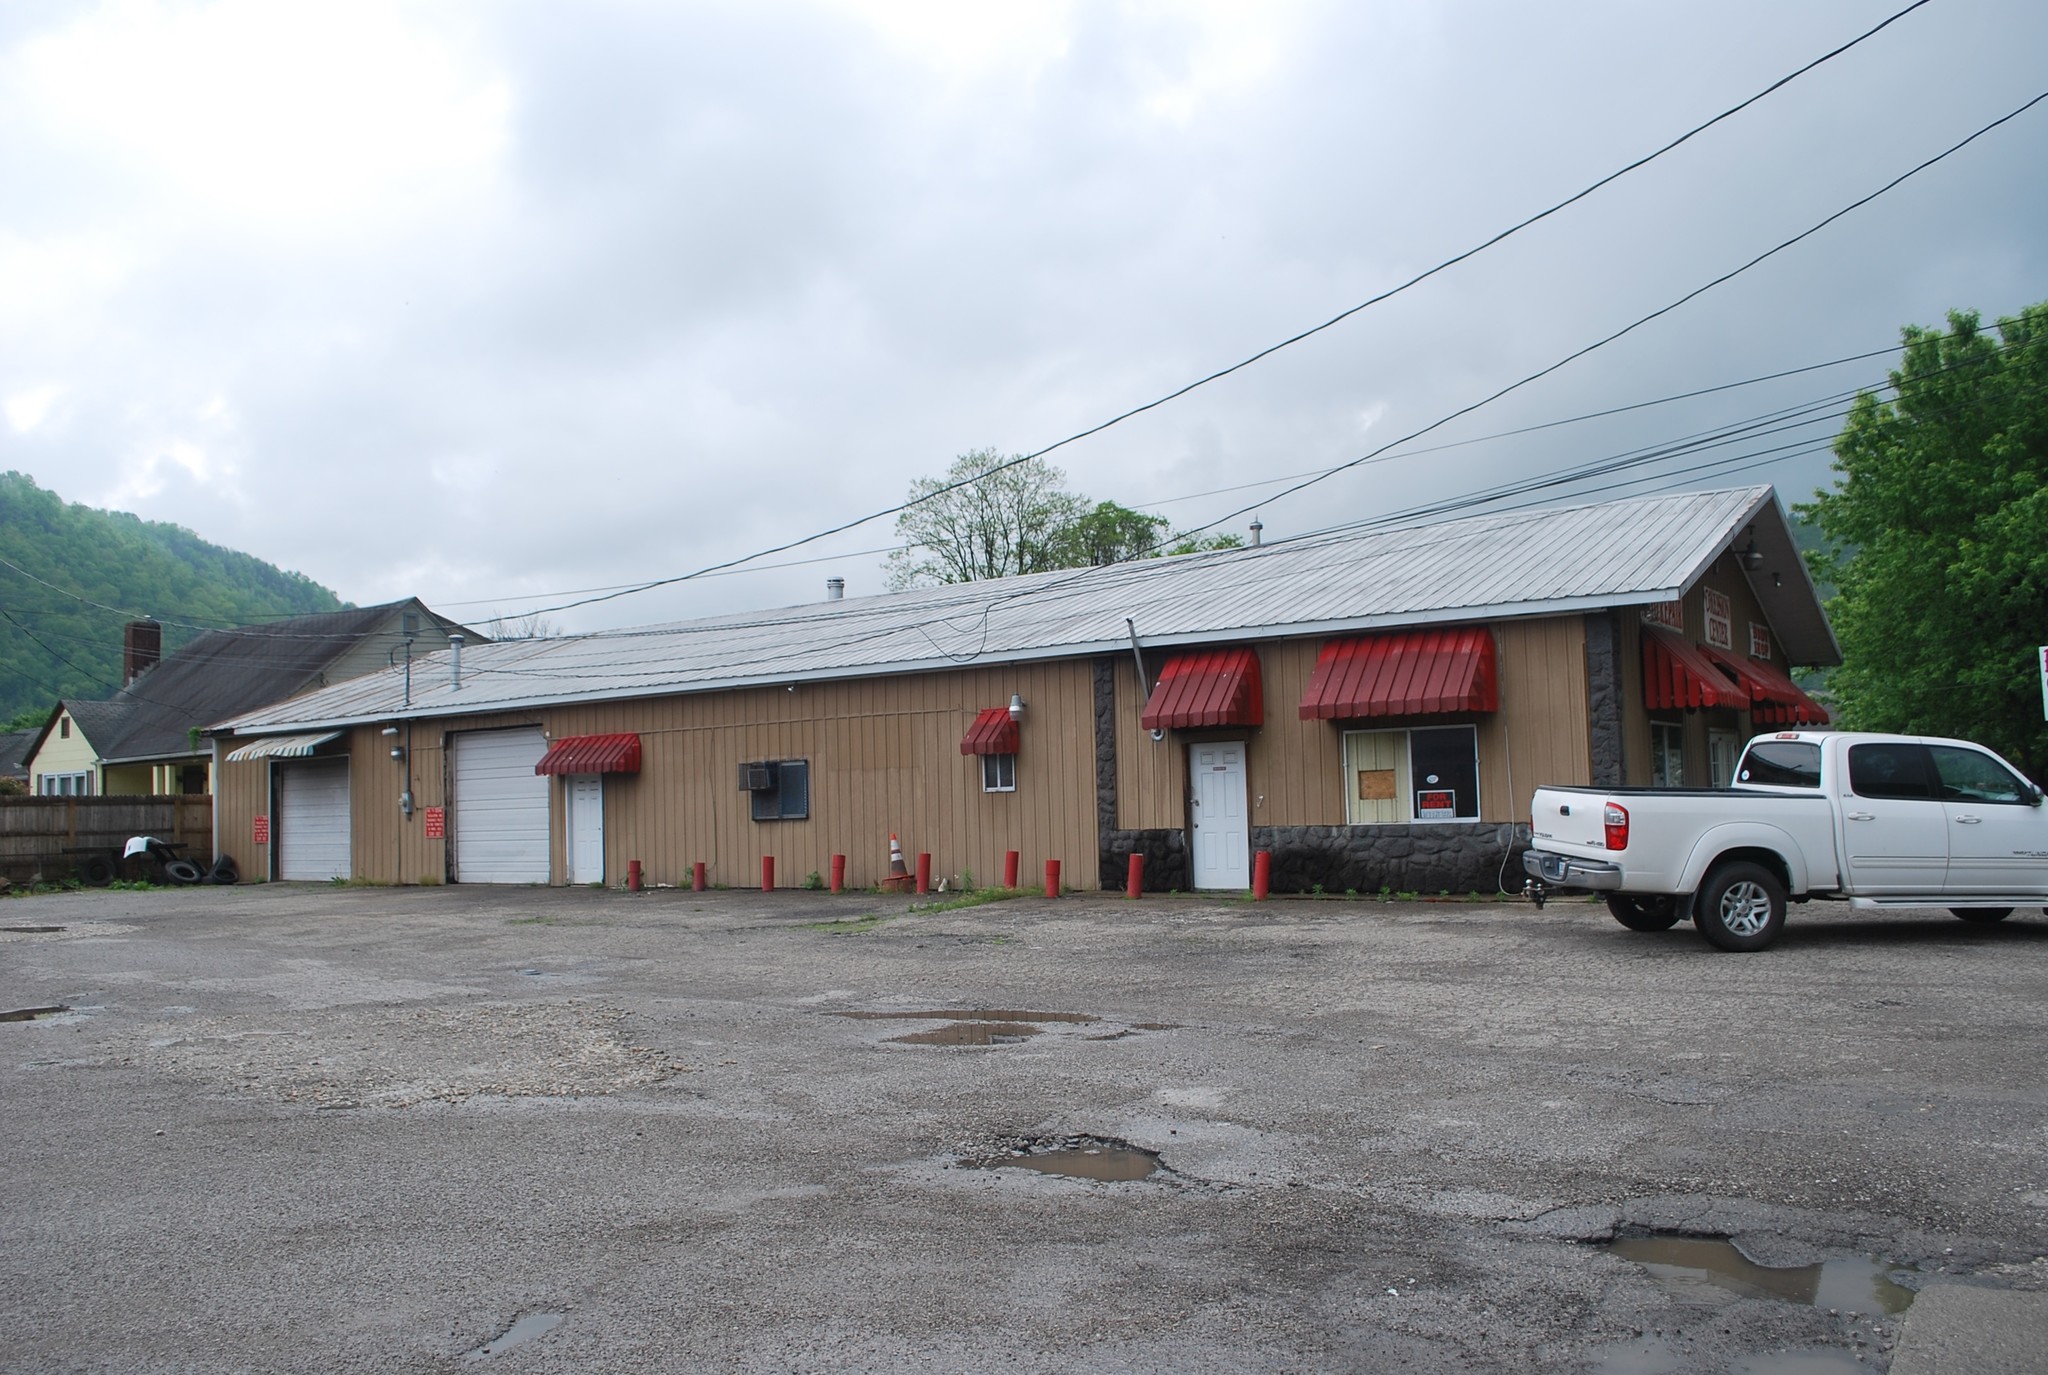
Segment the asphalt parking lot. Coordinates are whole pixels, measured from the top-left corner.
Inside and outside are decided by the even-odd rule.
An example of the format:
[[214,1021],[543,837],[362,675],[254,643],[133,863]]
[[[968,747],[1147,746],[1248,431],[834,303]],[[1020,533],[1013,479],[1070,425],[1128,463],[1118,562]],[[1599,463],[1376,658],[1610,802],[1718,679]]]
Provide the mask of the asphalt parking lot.
[[1798,1372],[2028,1369],[2048,1326],[2048,921],[2033,913],[1984,929],[1932,912],[1865,917],[1815,904],[1764,954],[1721,955],[1691,933],[1629,934],[1595,905],[1079,897],[921,911],[904,899],[800,893],[270,887],[20,897],[0,904],[1,1013],[0,1119],[0,1368],[9,1371],[1407,1371]]

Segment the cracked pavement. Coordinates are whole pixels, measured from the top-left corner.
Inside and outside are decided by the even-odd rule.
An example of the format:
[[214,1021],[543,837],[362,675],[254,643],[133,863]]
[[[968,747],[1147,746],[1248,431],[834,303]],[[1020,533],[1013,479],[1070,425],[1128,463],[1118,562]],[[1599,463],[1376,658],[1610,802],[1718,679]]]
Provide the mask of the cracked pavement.
[[[1896,1316],[1671,1286],[1600,1243],[1646,1232],[1723,1237],[1765,1267],[1864,1257],[1988,1331],[1984,1305],[2041,1303],[2048,1252],[2048,919],[1973,928],[1935,911],[1864,916],[1819,904],[1796,911],[1778,947],[1751,957],[1715,953],[1690,931],[1627,933],[1596,906],[1082,896],[934,911],[871,895],[268,886],[18,897],[0,906],[0,1009],[68,1006],[0,1030],[0,1371],[668,1371],[1831,1371],[1913,1366],[1914,1308]],[[1149,1179],[1105,1183],[987,1165],[1021,1142],[1075,1139],[1156,1151],[1165,1167]],[[901,1040],[981,1020],[988,1045]]]

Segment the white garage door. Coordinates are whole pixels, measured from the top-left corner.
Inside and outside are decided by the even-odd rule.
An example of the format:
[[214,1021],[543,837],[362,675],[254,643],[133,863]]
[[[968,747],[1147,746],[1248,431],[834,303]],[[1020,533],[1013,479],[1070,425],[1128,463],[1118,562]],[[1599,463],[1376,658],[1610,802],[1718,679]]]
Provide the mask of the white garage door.
[[321,881],[352,876],[349,765],[347,757],[278,764],[276,771],[279,876],[283,879]]
[[533,772],[547,747],[539,727],[457,734],[453,738],[452,817],[457,883],[546,884],[549,880],[549,779]]

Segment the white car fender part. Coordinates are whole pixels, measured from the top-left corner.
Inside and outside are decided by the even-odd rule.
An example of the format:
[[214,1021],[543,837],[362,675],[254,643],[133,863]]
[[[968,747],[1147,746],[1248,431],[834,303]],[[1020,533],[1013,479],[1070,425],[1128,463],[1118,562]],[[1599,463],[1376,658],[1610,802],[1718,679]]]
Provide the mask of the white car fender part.
[[1779,857],[1788,878],[1788,893],[1799,894],[1809,890],[1808,867],[1803,849],[1793,837],[1780,827],[1765,822],[1740,821],[1713,826],[1700,836],[1679,874],[1677,891],[1688,894],[1696,892],[1719,857],[1733,850],[1765,850]]

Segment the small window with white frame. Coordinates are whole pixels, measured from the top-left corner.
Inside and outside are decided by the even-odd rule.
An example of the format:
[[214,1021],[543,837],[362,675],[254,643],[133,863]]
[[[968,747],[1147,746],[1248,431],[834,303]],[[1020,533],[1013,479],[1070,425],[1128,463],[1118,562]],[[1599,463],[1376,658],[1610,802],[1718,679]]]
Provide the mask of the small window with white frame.
[[68,773],[46,773],[39,776],[39,793],[45,796],[85,796],[91,794],[91,774],[87,772]]
[[1016,767],[1017,757],[1014,753],[981,755],[984,792],[1013,792],[1016,788]]
[[1663,788],[1676,788],[1684,786],[1684,726],[1678,722],[1652,721],[1650,725],[1651,734],[1652,786]]
[[1347,822],[1353,825],[1479,820],[1476,727],[1466,726],[1349,731],[1343,735]]

